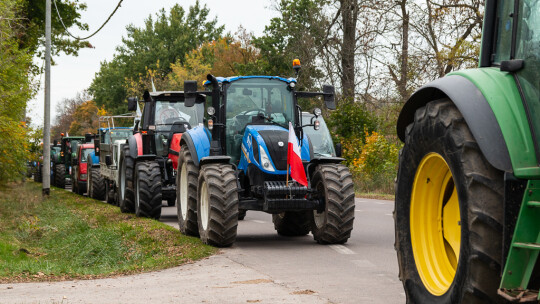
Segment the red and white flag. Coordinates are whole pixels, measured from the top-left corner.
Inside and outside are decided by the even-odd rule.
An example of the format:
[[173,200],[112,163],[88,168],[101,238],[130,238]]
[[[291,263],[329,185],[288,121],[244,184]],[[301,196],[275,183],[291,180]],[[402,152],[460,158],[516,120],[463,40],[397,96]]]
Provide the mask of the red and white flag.
[[299,183],[307,187],[308,183],[303,165],[299,146],[298,141],[296,136],[291,122],[289,122],[289,127],[288,150],[287,161],[288,169],[290,164],[290,169],[291,177]]

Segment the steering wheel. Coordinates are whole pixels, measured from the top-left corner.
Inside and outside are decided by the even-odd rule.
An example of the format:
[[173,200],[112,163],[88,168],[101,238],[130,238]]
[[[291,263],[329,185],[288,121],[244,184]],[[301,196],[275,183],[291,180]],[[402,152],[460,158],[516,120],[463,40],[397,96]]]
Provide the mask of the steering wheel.
[[162,123],[166,123],[167,120],[171,118],[178,118],[180,117],[180,113],[174,108],[169,108],[171,107],[167,108],[161,109],[156,117],[156,124],[158,121]]

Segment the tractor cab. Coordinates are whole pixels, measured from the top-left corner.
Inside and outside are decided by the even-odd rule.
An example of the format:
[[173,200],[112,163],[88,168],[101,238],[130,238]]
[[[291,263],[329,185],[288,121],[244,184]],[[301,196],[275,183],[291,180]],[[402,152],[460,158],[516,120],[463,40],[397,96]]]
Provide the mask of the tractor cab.
[[184,96],[182,92],[146,92],[144,96],[145,105],[140,124],[140,130],[142,134],[154,134],[152,144],[143,146],[150,149],[146,153],[154,154],[160,157],[167,157],[174,133],[182,133],[200,124],[202,125],[204,116],[204,107],[203,103],[199,102],[192,107],[187,107],[184,103]]
[[[241,159],[242,144],[244,140],[244,151],[252,140],[248,134],[252,136],[272,134],[287,142],[289,122],[295,124],[297,120],[295,115],[292,89],[297,80],[274,77],[252,77],[217,78],[223,84],[224,90],[226,127],[225,132],[225,147],[226,155],[231,157],[231,163],[239,164]],[[286,149],[286,145],[282,145],[275,148],[281,147]]]

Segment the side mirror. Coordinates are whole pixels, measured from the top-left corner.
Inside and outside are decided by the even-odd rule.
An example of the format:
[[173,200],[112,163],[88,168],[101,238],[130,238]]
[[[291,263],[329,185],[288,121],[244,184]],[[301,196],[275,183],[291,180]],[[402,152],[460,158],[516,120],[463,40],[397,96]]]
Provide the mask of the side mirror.
[[336,157],[342,157],[342,147],[341,143],[337,143],[335,146]]
[[132,112],[137,110],[137,106],[138,98],[136,97],[132,97],[128,98],[128,111]]
[[92,133],[86,133],[85,136],[85,142],[88,143],[92,142],[93,137],[94,137]]
[[335,90],[334,86],[330,85],[323,85],[324,100],[327,108],[331,110],[335,110],[336,109],[335,96]]
[[197,91],[197,82],[192,80],[188,80],[184,81],[184,94],[185,98],[184,101],[184,105],[187,107],[193,107],[196,101]]
[[107,166],[111,166],[112,164],[112,160],[110,155],[106,155],[105,158],[105,162]]
[[94,146],[95,154],[98,158],[100,155],[100,142],[99,138],[94,138]]

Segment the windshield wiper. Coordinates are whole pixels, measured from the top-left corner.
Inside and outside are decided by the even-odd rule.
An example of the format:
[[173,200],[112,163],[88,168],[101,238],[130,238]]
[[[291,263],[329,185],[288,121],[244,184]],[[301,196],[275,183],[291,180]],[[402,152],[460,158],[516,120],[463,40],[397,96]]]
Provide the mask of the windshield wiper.
[[259,113],[259,117],[261,117],[265,119],[268,122],[275,125],[282,127],[286,129],[288,129],[288,126],[284,125],[274,121],[274,118],[267,116],[263,115],[265,114]]

